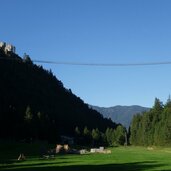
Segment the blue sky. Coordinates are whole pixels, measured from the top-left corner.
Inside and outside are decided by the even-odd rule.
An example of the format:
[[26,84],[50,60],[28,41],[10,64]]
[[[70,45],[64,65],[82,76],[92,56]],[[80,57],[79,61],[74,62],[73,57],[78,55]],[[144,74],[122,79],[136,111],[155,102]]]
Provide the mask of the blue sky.
[[[0,7],[1,11],[0,22],[0,40],[16,45],[17,53],[22,56],[26,52],[34,60],[62,61],[66,62],[97,63],[133,63],[150,62],[171,61],[171,24],[170,20],[171,16],[171,0],[27,0],[10,0],[8,1],[0,0]],[[165,103],[171,91],[171,80],[169,76],[171,72],[171,65],[147,66],[121,67],[103,67],[81,66],[52,65],[48,64],[42,64],[44,68],[52,70],[59,80],[63,82],[65,87],[70,89],[87,103],[95,105],[108,107],[118,105],[140,105],[150,107],[153,105],[155,96]]]

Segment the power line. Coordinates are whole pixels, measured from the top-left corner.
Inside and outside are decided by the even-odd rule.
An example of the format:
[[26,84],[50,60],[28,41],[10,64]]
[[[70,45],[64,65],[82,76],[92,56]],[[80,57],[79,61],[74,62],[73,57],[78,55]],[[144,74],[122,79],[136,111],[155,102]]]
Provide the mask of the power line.
[[45,63],[49,64],[62,65],[68,65],[83,66],[90,66],[105,67],[119,67],[134,66],[143,66],[158,65],[170,65],[171,63],[171,61],[159,62],[149,62],[133,63],[89,63],[73,62],[67,62],[51,61],[37,60],[33,60],[33,62],[38,63]]
[[[58,65],[65,65],[82,66],[90,66],[95,67],[93,66],[100,67],[119,67],[136,66],[144,66],[161,65],[170,65],[171,63],[171,61],[167,61],[155,62],[147,62],[131,63],[91,63],[75,62],[55,61],[38,60],[34,59],[36,60],[32,60],[33,62],[38,63],[42,63]],[[21,59],[15,58],[10,58],[0,57],[0,60],[16,60],[21,61]]]

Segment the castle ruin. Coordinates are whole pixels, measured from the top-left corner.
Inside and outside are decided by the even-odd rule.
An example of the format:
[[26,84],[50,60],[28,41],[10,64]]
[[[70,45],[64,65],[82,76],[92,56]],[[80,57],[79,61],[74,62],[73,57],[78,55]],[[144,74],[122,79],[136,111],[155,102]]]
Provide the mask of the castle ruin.
[[15,46],[14,46],[10,44],[8,44],[4,42],[0,42],[0,49],[1,49],[7,54],[10,52],[15,53],[16,51],[16,50]]

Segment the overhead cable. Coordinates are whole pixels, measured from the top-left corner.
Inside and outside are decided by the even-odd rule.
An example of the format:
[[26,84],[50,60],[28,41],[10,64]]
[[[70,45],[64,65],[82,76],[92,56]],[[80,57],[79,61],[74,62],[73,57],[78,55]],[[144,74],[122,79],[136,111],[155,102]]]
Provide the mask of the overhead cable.
[[[147,62],[131,63],[93,63],[75,62],[55,61],[38,60],[34,59],[36,60],[31,60],[35,63],[40,63],[59,65],[65,65],[82,66],[90,66],[94,67],[92,66],[103,67],[119,67],[136,66],[144,66],[161,65],[170,65],[171,63],[171,61],[167,61],[155,62]],[[21,59],[15,58],[4,58],[0,57],[0,60],[17,60],[21,61]]]
[[95,66],[99,67],[97,66],[102,67],[119,67],[134,66],[141,66],[156,65],[166,65],[171,64],[171,61],[159,62],[149,62],[133,63],[90,63],[74,62],[67,62],[51,61],[37,60],[33,60],[33,62],[38,63],[45,63],[49,64],[62,65],[68,65],[83,66]]

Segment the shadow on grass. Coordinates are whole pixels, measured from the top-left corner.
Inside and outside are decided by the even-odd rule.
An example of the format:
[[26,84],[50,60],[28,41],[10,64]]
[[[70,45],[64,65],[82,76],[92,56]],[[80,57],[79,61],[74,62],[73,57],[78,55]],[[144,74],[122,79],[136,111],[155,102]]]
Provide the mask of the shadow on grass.
[[66,164],[69,162],[51,162],[41,163],[43,162],[38,163],[26,164],[22,164],[22,162],[19,163],[18,161],[17,163],[14,164],[16,165],[8,165],[0,166],[0,170],[5,169],[9,170],[8,169],[16,170],[16,168],[19,170],[27,170],[28,168],[31,169],[36,168],[34,167],[39,168],[37,169],[44,167],[42,168],[46,167],[48,170],[49,164],[51,168],[52,167],[55,165],[55,166],[59,164]]
[[[146,161],[142,162],[127,163],[119,164],[113,164],[95,165],[76,165],[62,166],[58,166],[59,163],[40,163],[29,165],[25,164],[23,165],[17,165],[17,169],[16,166],[3,168],[2,169],[7,170],[9,169],[15,171],[22,171],[20,170],[27,171],[35,171],[33,170],[40,171],[54,171],[58,170],[63,171],[100,171],[115,171],[113,170],[120,171],[140,171],[156,169],[161,167],[164,166],[164,165],[153,162]],[[21,168],[19,167],[21,166]]]

